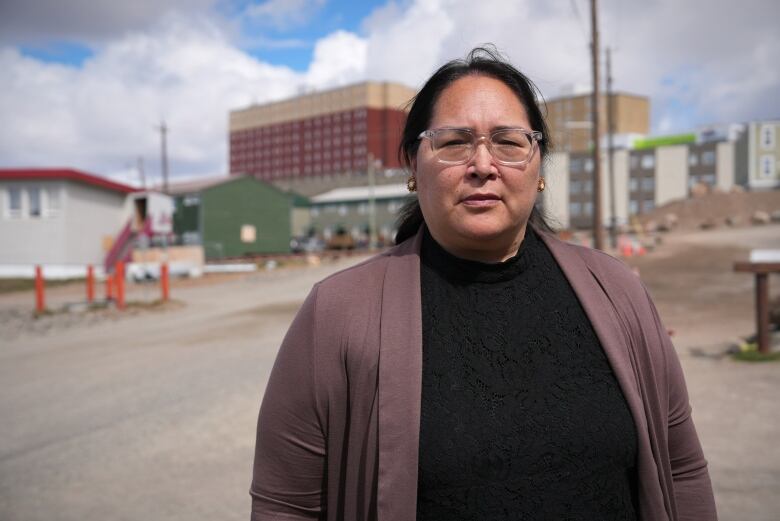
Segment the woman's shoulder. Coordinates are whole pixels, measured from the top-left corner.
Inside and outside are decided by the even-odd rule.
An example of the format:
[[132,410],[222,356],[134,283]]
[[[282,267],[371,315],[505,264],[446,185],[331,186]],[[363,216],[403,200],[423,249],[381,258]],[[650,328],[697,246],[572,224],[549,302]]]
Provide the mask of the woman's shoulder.
[[[419,265],[418,254],[411,239],[373,256],[361,262],[332,274],[315,284],[314,288],[318,297],[318,301],[334,299],[342,305],[352,301],[363,302],[368,298],[381,296],[382,288],[389,268],[401,266],[412,268],[415,264]],[[407,270],[408,275],[414,274],[413,270]]]
[[634,269],[621,260],[612,256],[605,252],[597,249],[571,243],[562,240],[550,234],[540,234],[549,248],[553,253],[559,264],[566,264],[569,272],[580,272],[596,278],[603,287],[618,288],[626,292],[633,293],[637,292],[644,294],[646,290]]

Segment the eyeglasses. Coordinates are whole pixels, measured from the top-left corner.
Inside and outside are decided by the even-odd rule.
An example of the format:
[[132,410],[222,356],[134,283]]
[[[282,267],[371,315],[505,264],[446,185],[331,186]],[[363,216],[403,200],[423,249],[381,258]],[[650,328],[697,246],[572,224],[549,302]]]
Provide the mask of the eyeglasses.
[[452,165],[464,164],[470,161],[475,155],[479,142],[484,140],[489,152],[499,164],[510,166],[517,166],[525,164],[531,161],[537,147],[537,143],[543,139],[542,133],[538,131],[531,131],[520,128],[509,128],[496,130],[488,134],[478,134],[468,128],[441,128],[422,131],[418,139],[426,138],[430,141],[432,150],[437,160],[442,163]]

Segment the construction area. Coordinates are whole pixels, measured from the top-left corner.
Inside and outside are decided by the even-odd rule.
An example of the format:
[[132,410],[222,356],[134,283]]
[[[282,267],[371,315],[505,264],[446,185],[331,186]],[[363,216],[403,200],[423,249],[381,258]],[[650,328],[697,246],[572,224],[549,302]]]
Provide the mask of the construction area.
[[[292,318],[314,282],[365,257],[326,258],[319,263],[280,264],[251,273],[206,275],[202,278],[171,280],[171,301],[158,304],[156,286],[127,282],[127,310],[74,308],[34,317],[32,290],[0,294],[0,478],[0,518],[6,521],[136,519],[174,520],[205,519],[246,519],[249,514],[249,494],[257,410],[279,345]],[[695,422],[709,463],[720,517],[724,521],[775,521],[780,508],[780,452],[776,449],[780,426],[776,400],[780,387],[780,362],[751,363],[734,361],[727,353],[755,331],[753,276],[733,271],[734,262],[747,258],[751,248],[780,249],[780,223],[751,224],[754,208],[748,208],[739,222],[701,226],[677,209],[677,227],[659,235],[645,255],[626,258],[648,286],[679,353],[687,379]],[[47,300],[52,310],[83,298],[83,284],[67,284],[48,289]],[[770,281],[771,298],[780,296],[780,279],[774,274]],[[664,215],[659,207],[656,222]]]

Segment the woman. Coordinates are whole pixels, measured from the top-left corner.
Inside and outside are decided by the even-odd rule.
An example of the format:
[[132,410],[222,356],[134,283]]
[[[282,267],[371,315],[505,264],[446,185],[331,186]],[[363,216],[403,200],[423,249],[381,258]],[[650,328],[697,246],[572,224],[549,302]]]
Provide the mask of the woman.
[[623,264],[602,253],[560,242],[548,233],[534,205],[545,184],[539,170],[548,150],[548,132],[530,81],[490,50],[476,49],[464,60],[444,64],[427,82],[413,101],[402,138],[401,155],[411,172],[408,186],[419,200],[404,216],[396,248],[317,283],[304,303],[283,342],[264,397],[259,419],[252,493],[254,519],[388,520],[529,519],[711,520],[717,518],[706,465],[692,421],[684,381],[675,351],[642,284]]

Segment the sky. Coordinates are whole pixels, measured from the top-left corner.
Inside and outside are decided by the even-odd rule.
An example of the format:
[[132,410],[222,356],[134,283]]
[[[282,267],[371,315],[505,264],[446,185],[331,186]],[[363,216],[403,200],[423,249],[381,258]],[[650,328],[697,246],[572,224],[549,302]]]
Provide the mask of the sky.
[[[67,0],[3,0],[0,4],[0,116],[0,167],[70,167],[137,185],[139,157],[148,181],[160,180],[160,121],[168,126],[169,169],[173,180],[228,173],[227,123],[229,110],[290,97],[304,91],[325,89],[366,80],[389,80],[418,88],[437,67],[451,59],[463,57],[472,47],[490,42],[537,84],[547,99],[590,84],[590,30],[588,0],[260,0]],[[775,0],[598,0],[601,48],[611,47],[615,89],[650,97],[652,134],[678,133],[713,124],[780,118],[780,3]]]

